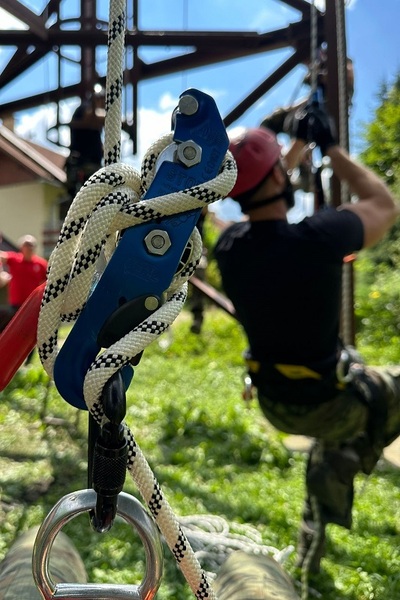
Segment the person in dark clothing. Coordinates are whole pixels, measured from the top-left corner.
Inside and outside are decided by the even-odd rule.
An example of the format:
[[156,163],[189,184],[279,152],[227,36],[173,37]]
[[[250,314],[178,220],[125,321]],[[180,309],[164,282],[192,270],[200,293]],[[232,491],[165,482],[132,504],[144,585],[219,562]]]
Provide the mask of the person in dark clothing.
[[84,99],[74,112],[70,124],[70,154],[66,161],[67,187],[69,194],[74,197],[82,184],[96,171],[102,166],[103,154],[103,150],[102,133],[104,125],[105,114],[104,105],[104,94],[100,92],[93,94],[90,98]]
[[220,235],[215,251],[224,289],[234,306],[248,339],[247,365],[263,413],[276,428],[290,434],[299,434],[315,438],[308,460],[306,475],[306,497],[298,545],[298,566],[302,566],[309,551],[307,563],[311,572],[318,572],[324,551],[326,525],[331,522],[351,529],[354,477],[358,472],[370,474],[385,448],[400,434],[400,367],[374,368],[366,366],[352,350],[342,345],[339,335],[343,259],[349,254],[376,244],[393,225],[399,214],[399,209],[384,183],[370,171],[351,159],[347,152],[337,145],[329,116],[315,105],[296,117],[294,128],[298,143],[314,141],[330,160],[333,171],[339,179],[347,182],[358,201],[324,209],[296,224],[288,224],[287,211],[293,204],[293,195],[287,173],[288,166],[274,133],[264,127],[248,130],[242,135],[231,140],[230,149],[237,163],[238,177],[230,196],[238,201],[249,220],[231,225]]

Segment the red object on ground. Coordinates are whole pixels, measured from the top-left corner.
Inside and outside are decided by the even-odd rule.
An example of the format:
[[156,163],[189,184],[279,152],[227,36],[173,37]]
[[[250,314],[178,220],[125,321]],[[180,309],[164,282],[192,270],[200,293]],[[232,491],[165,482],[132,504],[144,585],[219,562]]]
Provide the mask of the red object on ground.
[[11,320],[4,330],[0,335],[0,390],[4,389],[12,379],[18,369],[36,345],[37,337],[37,327],[41,303],[46,283],[46,281],[33,291]]

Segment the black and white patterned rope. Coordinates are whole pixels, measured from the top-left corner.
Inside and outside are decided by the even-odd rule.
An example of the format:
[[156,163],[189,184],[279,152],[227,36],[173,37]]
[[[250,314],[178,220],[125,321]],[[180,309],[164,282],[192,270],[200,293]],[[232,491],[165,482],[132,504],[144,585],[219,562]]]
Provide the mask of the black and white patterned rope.
[[[66,217],[56,246],[49,260],[48,275],[38,322],[38,348],[41,361],[48,374],[52,376],[58,352],[58,335],[61,322],[74,322],[83,310],[98,274],[99,263],[109,261],[114,251],[119,232],[124,229],[165,216],[200,208],[228,195],[236,180],[236,164],[228,151],[218,176],[205,184],[159,198],[140,200],[149,187],[154,177],[157,158],[162,150],[172,142],[172,135],[165,136],[150,147],[143,160],[140,174],[129,166],[120,163],[121,115],[126,11],[125,0],[111,0],[109,21],[104,158],[105,167],[93,174],[77,194]],[[169,288],[165,291],[166,301],[157,311],[97,357],[87,371],[83,386],[84,398],[89,411],[98,424],[102,424],[105,418],[100,396],[105,384],[114,373],[126,364],[169,327],[178,315],[186,299],[188,278],[194,273],[201,256],[201,238],[196,227],[191,236],[191,249],[185,266],[173,277]],[[191,546],[131,432],[125,425],[128,448],[128,469],[196,598],[216,600],[214,592]]]
[[[212,180],[204,184],[152,199],[140,200],[140,195],[147,190],[154,177],[156,160],[161,152],[173,139],[169,133],[154,143],[144,157],[141,174],[128,165],[119,163],[104,167],[92,175],[77,194],[66,216],[57,244],[49,260],[48,276],[38,322],[38,352],[44,368],[51,377],[58,351],[59,330],[62,323],[75,321],[85,306],[95,280],[99,255],[106,246],[106,240],[120,230],[166,216],[204,207],[218,199],[228,195],[236,180],[236,164],[228,151],[219,174]],[[165,290],[166,300],[161,307],[121,339],[98,355],[88,369],[83,386],[85,403],[96,422],[102,424],[105,418],[100,397],[105,384],[111,376],[162,334],[171,325],[182,309],[187,295],[187,281],[194,272],[201,256],[202,242],[196,227],[190,239],[192,249],[186,263],[172,279],[170,286]],[[197,599],[215,599],[214,593],[180,525],[154,476],[131,431],[126,427],[129,450],[128,469]]]
[[111,0],[109,12],[108,40],[107,59],[106,92],[106,99],[105,106],[106,112],[105,129],[104,152],[104,164],[107,166],[115,163],[120,160],[121,145],[121,130],[122,96],[125,42],[126,16],[126,0]]

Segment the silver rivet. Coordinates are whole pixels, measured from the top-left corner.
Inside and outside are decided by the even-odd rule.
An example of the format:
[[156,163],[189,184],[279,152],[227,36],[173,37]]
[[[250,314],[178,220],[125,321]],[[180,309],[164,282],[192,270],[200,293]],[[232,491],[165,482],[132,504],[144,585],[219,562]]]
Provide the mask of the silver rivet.
[[156,297],[150,296],[145,299],[145,308],[150,311],[153,311],[157,309],[159,305],[158,299]]
[[180,112],[185,115],[189,116],[195,114],[198,110],[199,105],[197,100],[194,96],[187,94],[179,98],[178,107]]

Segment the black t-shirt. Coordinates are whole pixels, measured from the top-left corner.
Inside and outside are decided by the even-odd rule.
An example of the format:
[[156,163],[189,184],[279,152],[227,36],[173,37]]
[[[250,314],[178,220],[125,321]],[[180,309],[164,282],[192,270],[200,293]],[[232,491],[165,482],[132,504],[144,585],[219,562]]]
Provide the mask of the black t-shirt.
[[347,210],[325,209],[297,224],[290,224],[283,220],[235,223],[222,233],[214,251],[220,269],[224,290],[233,303],[248,338],[251,354],[254,359],[273,364],[277,362],[291,364],[315,365],[335,360],[339,330],[343,257],[363,247],[363,228],[361,220],[354,212]]

